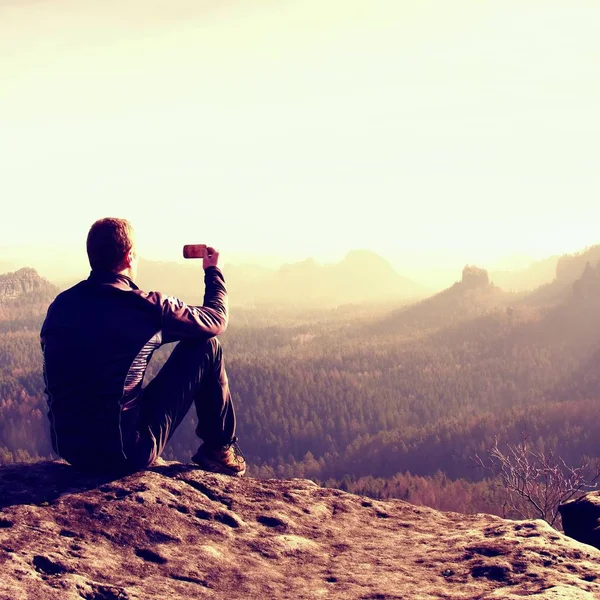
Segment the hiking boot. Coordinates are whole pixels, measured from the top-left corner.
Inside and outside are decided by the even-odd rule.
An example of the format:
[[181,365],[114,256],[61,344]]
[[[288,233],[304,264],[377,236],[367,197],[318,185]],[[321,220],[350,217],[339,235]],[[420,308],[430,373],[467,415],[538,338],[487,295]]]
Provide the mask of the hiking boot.
[[246,461],[237,443],[237,438],[234,438],[230,443],[219,448],[210,448],[206,444],[202,444],[191,460],[196,464],[206,471],[241,477],[246,471]]

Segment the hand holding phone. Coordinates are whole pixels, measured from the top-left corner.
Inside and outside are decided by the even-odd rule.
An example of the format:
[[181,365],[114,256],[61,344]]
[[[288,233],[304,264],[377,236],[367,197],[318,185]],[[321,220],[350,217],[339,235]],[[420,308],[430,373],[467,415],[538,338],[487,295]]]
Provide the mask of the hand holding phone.
[[219,252],[215,249],[211,247],[207,247],[206,250],[203,261],[203,267],[205,270],[209,267],[213,266],[220,267],[220,256]]
[[220,267],[219,252],[213,248],[209,247],[205,244],[189,244],[183,246],[183,255],[185,259],[199,258],[203,258],[203,268],[206,269],[211,266]]
[[183,254],[184,258],[188,259],[197,258],[204,258],[207,248],[207,244],[189,244],[183,246]]

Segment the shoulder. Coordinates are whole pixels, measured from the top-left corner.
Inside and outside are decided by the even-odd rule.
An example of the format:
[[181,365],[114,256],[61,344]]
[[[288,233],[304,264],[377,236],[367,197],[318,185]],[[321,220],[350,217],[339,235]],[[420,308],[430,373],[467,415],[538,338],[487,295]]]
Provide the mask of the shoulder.
[[163,305],[165,296],[161,292],[153,291],[145,291],[140,289],[130,290],[130,296],[137,298],[141,302],[145,303],[149,305]]
[[173,311],[186,305],[184,302],[175,296],[169,296],[157,291],[151,291],[133,290],[132,295],[140,300],[140,302],[150,307],[155,307],[162,311]]
[[84,280],[69,288],[58,293],[57,295],[51,303],[49,307],[56,306],[60,306],[75,301],[82,296],[85,292],[86,284],[86,280]]

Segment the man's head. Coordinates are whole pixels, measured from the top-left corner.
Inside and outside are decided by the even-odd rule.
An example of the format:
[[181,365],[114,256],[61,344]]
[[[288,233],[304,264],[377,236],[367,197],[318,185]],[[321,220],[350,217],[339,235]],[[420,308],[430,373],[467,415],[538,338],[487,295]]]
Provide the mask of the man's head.
[[92,270],[98,270],[111,271],[117,273],[123,273],[134,279],[137,273],[137,257],[134,231],[130,223],[126,219],[112,218],[104,218],[95,222],[91,227],[88,233],[86,246],[89,260]]

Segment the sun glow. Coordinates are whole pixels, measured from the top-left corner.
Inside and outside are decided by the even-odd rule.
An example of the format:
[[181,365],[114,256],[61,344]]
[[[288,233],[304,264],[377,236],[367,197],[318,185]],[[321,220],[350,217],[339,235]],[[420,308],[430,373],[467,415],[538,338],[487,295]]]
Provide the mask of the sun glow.
[[183,242],[208,242],[230,253],[330,260],[355,247],[368,247],[414,270],[492,261],[519,251],[535,258],[579,249],[598,241],[600,179],[595,158],[600,130],[598,76],[600,8],[592,1],[413,1],[306,0],[240,3],[123,0],[109,2],[63,0],[25,3],[0,1],[0,56],[11,58],[0,62],[0,196],[3,206],[0,234],[2,245],[51,246],[60,243],[80,246],[92,221],[104,215],[127,216],[136,226],[142,247],[151,258],[178,258]]

